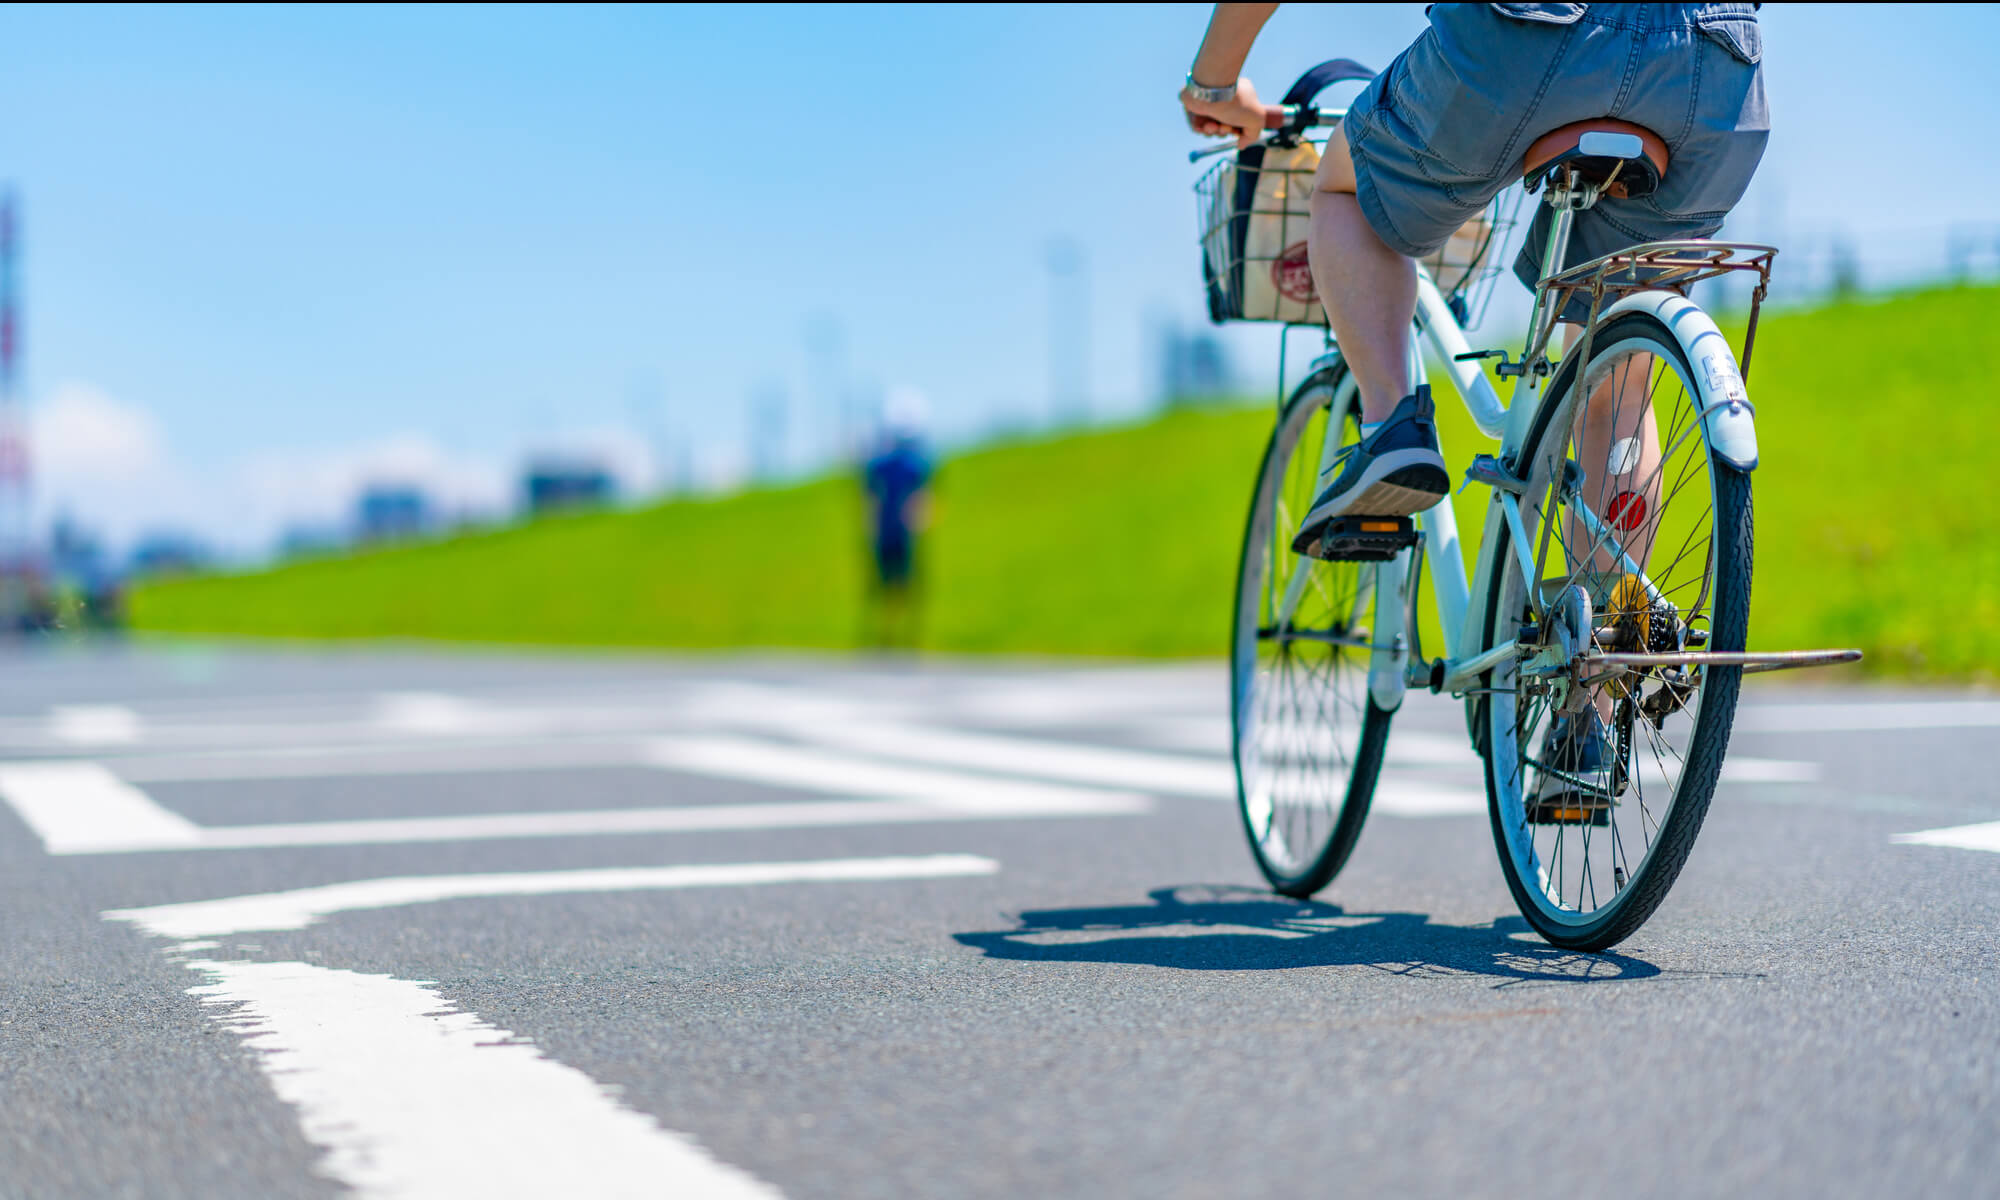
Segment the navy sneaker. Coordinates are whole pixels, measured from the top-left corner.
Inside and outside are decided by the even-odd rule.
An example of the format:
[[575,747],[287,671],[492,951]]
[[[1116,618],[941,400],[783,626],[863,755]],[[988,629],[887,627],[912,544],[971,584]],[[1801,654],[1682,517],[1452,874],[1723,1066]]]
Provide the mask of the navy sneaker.
[[[1588,778],[1604,770],[1611,756],[1604,728],[1595,711],[1588,709],[1572,716],[1558,716],[1550,723],[1538,761],[1557,772]],[[1612,803],[1602,784],[1588,791],[1554,774],[1542,772],[1538,789],[1527,805],[1527,821],[1532,824],[1573,824],[1608,825]]]
[[1358,444],[1342,451],[1328,470],[1340,469],[1337,478],[1317,496],[1292,544],[1295,551],[1314,555],[1333,521],[1346,517],[1378,517],[1402,519],[1430,508],[1449,493],[1449,477],[1440,451],[1430,390],[1426,384],[1401,401],[1381,427]]

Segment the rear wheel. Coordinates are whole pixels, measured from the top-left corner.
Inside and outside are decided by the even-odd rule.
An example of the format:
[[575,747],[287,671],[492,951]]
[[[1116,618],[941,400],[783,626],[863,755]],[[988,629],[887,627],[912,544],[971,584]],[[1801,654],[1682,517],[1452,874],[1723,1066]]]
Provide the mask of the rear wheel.
[[1359,440],[1357,391],[1345,367],[1337,364],[1310,377],[1289,400],[1269,441],[1253,496],[1240,560],[1231,656],[1232,730],[1240,809],[1248,840],[1264,876],[1279,893],[1306,898],[1327,885],[1347,861],[1366,819],[1392,717],[1369,700],[1367,684],[1375,590],[1373,563],[1319,561],[1293,553],[1290,543],[1317,492],[1320,473],[1332,451]]
[[[1492,671],[1482,711],[1492,833],[1509,886],[1525,918],[1548,941],[1567,948],[1597,951],[1634,933],[1662,902],[1689,855],[1716,786],[1737,704],[1740,667],[1654,667],[1605,681],[1561,665],[1576,651],[1742,650],[1751,595],[1752,515],[1749,476],[1710,454],[1699,420],[1701,401],[1687,357],[1665,326],[1649,314],[1630,314],[1597,329],[1583,377],[1595,403],[1616,405],[1614,427],[1658,440],[1658,471],[1634,469],[1638,449],[1614,443],[1610,461],[1580,462],[1569,400],[1579,373],[1569,364],[1551,383],[1524,447],[1522,518],[1541,579],[1531,583],[1504,528],[1488,600],[1488,645],[1527,633],[1541,653]],[[1550,728],[1560,719],[1571,734],[1595,725],[1602,753],[1586,754]]]

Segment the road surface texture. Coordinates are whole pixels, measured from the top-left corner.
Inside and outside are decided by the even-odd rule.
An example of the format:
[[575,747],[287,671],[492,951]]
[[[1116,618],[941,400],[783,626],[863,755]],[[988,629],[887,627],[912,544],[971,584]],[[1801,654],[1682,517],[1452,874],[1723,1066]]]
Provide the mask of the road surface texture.
[[1749,693],[1724,783],[1687,871],[1656,918],[1616,952],[1588,957],[1551,950],[1514,914],[1493,853],[1476,765],[1450,703],[1414,695],[1399,718],[1381,796],[1351,866],[1315,904],[1261,890],[1231,800],[1222,667],[113,647],[8,654],[0,672],[0,1197],[209,1197],[1590,1195],[1991,1196],[2000,1185],[2000,793],[1993,784],[2000,702],[1962,693],[1768,687]]

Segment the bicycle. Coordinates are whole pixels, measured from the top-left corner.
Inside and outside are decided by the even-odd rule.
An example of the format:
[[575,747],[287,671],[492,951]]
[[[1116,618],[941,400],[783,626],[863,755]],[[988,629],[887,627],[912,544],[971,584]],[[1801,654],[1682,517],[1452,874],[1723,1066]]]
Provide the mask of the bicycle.
[[[1472,348],[1466,330],[1499,268],[1486,261],[1512,213],[1490,206],[1473,263],[1441,289],[1439,264],[1420,264],[1411,379],[1427,385],[1423,347],[1442,365],[1474,425],[1500,449],[1475,457],[1464,483],[1489,492],[1474,571],[1468,580],[1450,496],[1414,519],[1354,519],[1327,536],[1340,561],[1296,553],[1290,539],[1337,453],[1360,438],[1358,393],[1331,335],[1302,382],[1285,394],[1281,351],[1279,411],[1254,488],[1240,563],[1231,641],[1231,733],[1242,822],[1260,869],[1276,892],[1303,899],[1326,887],[1348,861],[1372,803],[1393,718],[1411,688],[1463,699],[1473,747],[1483,761],[1489,821],[1507,885],[1524,918],[1550,944],[1586,952],[1625,939],[1657,910],[1687,859],[1720,777],[1743,673],[1857,661],[1859,650],[1747,651],[1752,547],[1751,477],[1759,455],[1745,379],[1776,248],[1709,240],[1653,242],[1562,270],[1571,223],[1611,187],[1659,178],[1641,134],[1614,121],[1569,126],[1573,147],[1527,172],[1522,188],[1555,210],[1522,354]],[[1343,114],[1310,103],[1327,82],[1373,76],[1345,60],[1315,68],[1271,115],[1266,141],[1209,171],[1198,186],[1212,317],[1244,320],[1247,222],[1265,217],[1243,171],[1302,171],[1270,164]],[[1741,360],[1688,291],[1693,284],[1738,272],[1754,279]],[[1555,719],[1584,720],[1594,711],[1612,759],[1594,766],[1547,761],[1541,739]],[[1576,437],[1581,399],[1612,404],[1612,429],[1634,428],[1603,464],[1580,462]],[[1660,466],[1604,503],[1606,485],[1651,436]],[[1444,644],[1441,657],[1425,657],[1417,606],[1428,573]],[[1574,353],[1562,353],[1556,318],[1576,296],[1590,303]],[[1304,246],[1280,235],[1269,268],[1275,283],[1295,282]],[[1497,356],[1495,375],[1515,382],[1504,406],[1482,364]],[[1304,178],[1295,178],[1277,219],[1289,222]]]

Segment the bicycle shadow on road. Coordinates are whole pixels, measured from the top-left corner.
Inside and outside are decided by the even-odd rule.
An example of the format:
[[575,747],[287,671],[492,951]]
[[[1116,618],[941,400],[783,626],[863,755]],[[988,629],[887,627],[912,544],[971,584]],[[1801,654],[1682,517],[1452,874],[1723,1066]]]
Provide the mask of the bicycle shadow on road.
[[1334,905],[1294,900],[1263,891],[1233,886],[1185,885],[1152,890],[1147,904],[1022,912],[1014,929],[953,934],[955,940],[995,958],[1027,961],[1151,965],[1185,970],[1262,971],[1353,965],[1407,976],[1481,976],[1499,978],[1503,987],[1527,983],[1575,984],[1660,978],[1662,969],[1639,958],[1610,952],[1582,955],[1509,935],[1530,930],[1525,920],[1513,915],[1484,926],[1439,925],[1420,912],[1352,913]]

